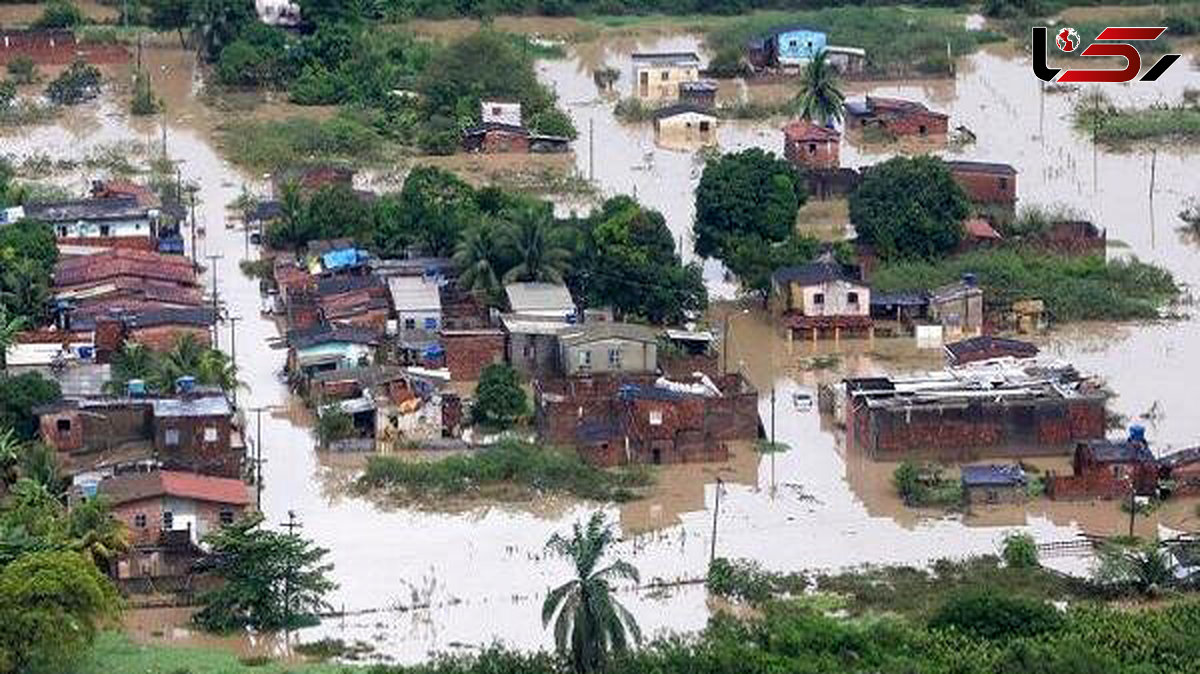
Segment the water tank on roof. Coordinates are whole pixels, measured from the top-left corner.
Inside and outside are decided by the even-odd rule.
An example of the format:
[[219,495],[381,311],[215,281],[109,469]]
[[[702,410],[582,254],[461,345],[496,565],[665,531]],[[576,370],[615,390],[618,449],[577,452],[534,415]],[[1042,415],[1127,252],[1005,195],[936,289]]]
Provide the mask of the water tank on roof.
[[1141,425],[1132,425],[1129,429],[1129,442],[1133,443],[1146,444],[1145,431],[1145,427]]
[[195,392],[196,384],[195,377],[189,376],[182,376],[176,379],[176,393],[183,394]]
[[972,273],[963,274],[962,279],[963,283],[968,287],[975,287],[977,284],[977,278],[976,274]]
[[147,391],[145,381],[141,379],[132,379],[127,381],[126,388],[127,394],[131,397],[145,396]]

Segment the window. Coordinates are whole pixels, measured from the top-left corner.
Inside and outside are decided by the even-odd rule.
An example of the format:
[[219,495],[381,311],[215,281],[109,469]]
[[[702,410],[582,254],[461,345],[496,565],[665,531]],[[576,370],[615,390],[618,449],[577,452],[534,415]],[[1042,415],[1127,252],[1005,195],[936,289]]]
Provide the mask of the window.
[[815,293],[813,297],[813,303],[817,305],[823,305],[825,298],[823,293]]
[[65,225],[61,225],[57,228],[59,237],[68,237],[68,229]]
[[498,116],[501,115],[501,107],[497,106],[493,106],[491,110],[491,114],[494,116]]
[[1008,181],[1006,177],[999,177],[999,188],[1002,190],[1008,190]]
[[649,421],[650,425],[654,426],[658,426],[662,425],[663,421],[663,414],[661,410],[649,410]]
[[817,145],[814,143],[810,143],[808,146],[808,151],[810,155],[815,154],[817,150]]
[[111,235],[111,227],[108,225],[99,225],[99,232],[101,237],[107,237]]
[[218,441],[218,432],[216,427],[206,427],[204,430],[204,442],[209,443],[214,443]]
[[145,513],[137,513],[134,518],[134,524],[136,528],[142,529],[146,528],[147,524],[147,518]]
[[591,364],[591,352],[588,350],[582,350],[578,352],[578,359],[580,368],[583,369],[590,368]]
[[179,429],[170,428],[165,430],[164,437],[164,441],[167,446],[178,446],[180,443]]
[[219,516],[219,520],[222,525],[228,525],[233,523],[234,519],[234,513],[231,509],[225,508],[220,511]]
[[536,352],[534,345],[530,342],[526,342],[522,348],[522,353],[525,358],[530,360],[534,359]]
[[618,348],[613,348],[608,350],[608,361],[611,368],[616,369],[621,369],[622,359],[622,351]]
[[169,511],[163,511],[162,516],[162,528],[169,531],[173,529],[173,512],[168,510]]
[[404,321],[404,328],[407,330],[413,330],[416,328],[416,324],[415,319],[411,318],[405,318]]
[[997,490],[986,490],[986,499],[988,503],[997,503],[999,500],[999,496]]
[[859,300],[858,292],[847,292],[847,304],[857,304]]
[[926,135],[928,134],[928,130],[926,125],[919,125],[918,130],[919,134],[922,135]]
[[796,48],[798,45],[798,41],[794,39],[788,41],[788,44],[789,48]]
[[699,124],[699,130],[703,133],[707,133],[710,129],[711,124],[707,121],[701,121]]
[[71,423],[70,419],[58,419],[56,422],[56,428],[59,433],[66,433],[70,432],[71,428]]
[[662,81],[668,81],[670,78],[670,72],[665,70],[661,73],[661,77],[660,75]]
[[424,319],[424,330],[437,330],[437,319],[433,317],[428,317]]

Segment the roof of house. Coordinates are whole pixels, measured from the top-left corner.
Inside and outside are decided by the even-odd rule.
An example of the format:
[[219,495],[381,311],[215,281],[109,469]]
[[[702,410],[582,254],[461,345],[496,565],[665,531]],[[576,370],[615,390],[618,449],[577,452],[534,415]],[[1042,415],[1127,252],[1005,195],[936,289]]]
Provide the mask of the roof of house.
[[357,266],[365,263],[368,256],[366,252],[355,248],[346,248],[344,249],[332,250],[321,255],[321,259],[322,265],[325,270],[333,270]]
[[200,287],[182,287],[176,284],[142,278],[121,276],[104,280],[88,287],[77,287],[57,293],[55,299],[71,299],[79,305],[78,310],[100,303],[106,303],[114,299],[107,296],[118,293],[131,292],[145,301],[197,306],[203,303],[203,296]]
[[372,271],[377,275],[384,277],[400,275],[411,275],[415,276],[439,274],[453,274],[456,270],[456,266],[451,258],[435,257],[419,257],[417,258],[395,259],[384,259],[372,258],[368,264]]
[[149,209],[138,202],[138,198],[131,196],[115,196],[103,198],[93,198],[58,202],[32,203],[24,205],[26,218],[52,223],[118,219],[147,217]]
[[349,326],[339,326],[321,325],[310,329],[293,331],[288,333],[287,337],[289,345],[297,349],[304,349],[323,344],[342,342],[369,345],[378,343],[378,332],[372,329]]
[[635,63],[643,63],[657,65],[699,65],[700,59],[698,55],[694,52],[656,52],[654,53],[635,53],[631,55],[631,60]]
[[1174,468],[1195,463],[1200,462],[1200,447],[1193,447],[1187,449],[1179,450],[1159,458],[1159,465],[1165,467]]
[[576,310],[575,304],[566,286],[558,284],[529,282],[520,282],[506,285],[505,290],[512,312],[518,314],[542,313],[561,310],[563,314],[572,313]]
[[439,284],[419,276],[395,276],[387,279],[388,287],[392,297],[393,305],[397,312],[440,311],[442,307],[441,302]]
[[680,102],[660,108],[654,111],[653,116],[654,120],[660,120],[685,114],[698,114],[709,118],[716,119],[717,115],[711,109],[692,103],[684,102]]
[[982,290],[974,283],[970,283],[966,281],[961,281],[939,287],[930,292],[929,298],[931,302],[937,302],[952,301],[960,299],[969,295],[982,294]]
[[1115,441],[1106,440],[1093,440],[1082,443],[1090,449],[1094,460],[1100,463],[1116,463],[1153,462],[1155,458],[1145,442]]
[[800,31],[825,34],[826,31],[807,26],[799,25],[787,25],[778,27],[750,39],[747,43],[753,46],[759,46],[783,34]]
[[155,417],[193,417],[228,416],[233,413],[233,409],[229,401],[224,394],[206,395],[182,397],[178,398],[156,398],[150,400]]
[[119,277],[154,279],[184,285],[196,285],[196,274],[189,261],[181,256],[120,248],[115,248],[103,254],[62,259],[55,265],[54,282],[56,287],[83,285]]
[[854,116],[858,116],[885,113],[902,115],[922,113],[940,117],[949,118],[947,114],[931,110],[922,102],[896,98],[872,96],[868,95],[863,102],[853,101],[847,102],[845,106],[848,113]]
[[929,299],[925,292],[919,291],[901,291],[885,292],[872,289],[870,303],[873,306],[924,306],[928,304]]
[[1003,163],[959,160],[954,160],[945,162],[952,172],[960,171],[985,173],[1006,176],[1014,176],[1017,172],[1015,168],[1009,164]]
[[528,129],[523,126],[515,125],[492,121],[486,121],[463,131],[464,135],[471,136],[478,135],[494,131],[498,131],[528,136],[530,133]]
[[581,325],[574,326],[560,334],[559,341],[565,346],[573,346],[597,341],[614,339],[650,343],[657,342],[658,331],[650,327],[636,324],[613,322],[592,322]]
[[216,322],[214,309],[207,306],[195,306],[191,307],[166,307],[150,308],[133,311],[110,310],[107,315],[99,313],[77,317],[72,324],[72,330],[94,330],[97,322],[107,317],[115,320],[119,320],[131,328],[146,328],[171,325],[180,326],[209,327]]
[[961,467],[961,482],[964,487],[993,486],[1020,486],[1026,484],[1026,475],[1019,465],[1004,465],[988,464],[986,465],[967,465]]
[[831,261],[821,261],[801,265],[782,268],[776,271],[772,275],[773,280],[782,283],[798,283],[803,285],[824,283],[831,281],[845,281],[855,283],[861,283],[859,275],[854,267]]
[[382,288],[384,284],[381,279],[372,275],[362,275],[348,276],[343,275],[318,279],[315,288],[318,295],[324,296],[337,295],[374,287]]
[[505,331],[511,334],[542,335],[556,335],[571,326],[562,320],[538,316],[529,317],[516,314],[504,314],[500,316],[501,324]]
[[210,476],[186,472],[158,470],[147,472],[133,472],[121,474],[101,481],[98,487],[98,494],[104,496],[111,505],[118,505],[163,496],[231,505],[248,505],[250,501],[249,493],[245,483],[237,479]]
[[988,221],[982,218],[976,217],[966,219],[963,223],[963,227],[966,234],[971,237],[981,239],[985,239],[998,240],[1003,238],[1000,233],[996,231]]
[[125,198],[132,197],[142,206],[147,208],[156,207],[159,203],[159,198],[149,186],[122,179],[109,179],[100,181],[93,181],[92,194],[94,198]]
[[782,128],[786,139],[796,141],[840,141],[840,134],[836,129],[820,126],[806,120],[796,120],[789,123]]
[[985,335],[970,338],[945,345],[945,350],[957,361],[969,361],[982,354],[986,354],[990,357],[1009,356],[1017,358],[1033,358],[1039,353],[1038,347],[1031,343],[1015,339]]

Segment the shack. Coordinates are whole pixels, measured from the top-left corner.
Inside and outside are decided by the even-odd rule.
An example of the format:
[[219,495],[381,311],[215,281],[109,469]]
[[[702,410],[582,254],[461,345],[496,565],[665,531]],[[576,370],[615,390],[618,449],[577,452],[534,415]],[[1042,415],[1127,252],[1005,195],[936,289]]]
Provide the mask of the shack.
[[680,96],[680,83],[698,80],[701,62],[699,56],[693,52],[661,52],[657,53],[635,53],[631,56],[635,96],[649,100],[675,100]]
[[1099,499],[1118,499],[1128,497],[1131,492],[1145,496],[1157,495],[1159,480],[1159,466],[1145,438],[1145,428],[1136,425],[1131,427],[1126,439],[1117,441],[1103,439],[1102,433],[1095,436],[1102,439],[1091,439],[1077,443],[1073,459],[1072,475],[1051,475],[1048,479],[1046,489],[1048,497],[1056,500]]
[[983,292],[973,275],[967,273],[962,281],[937,288],[930,293],[928,314],[930,319],[940,324],[946,337],[954,339],[982,334],[984,311]]
[[915,135],[922,136],[943,136],[947,133],[949,116],[943,113],[930,110],[924,103],[902,99],[879,97],[867,95],[864,101],[851,101],[846,103],[845,108],[848,121],[848,126],[852,124],[861,128],[875,127],[897,136]]
[[773,30],[747,42],[747,59],[757,68],[796,68],[807,63],[827,48],[827,35],[824,31],[804,26],[785,26]]
[[840,165],[840,141],[841,135],[836,129],[819,126],[805,120],[796,120],[783,127],[784,141],[784,156],[799,169],[837,169]]
[[1038,347],[1031,343],[1014,339],[987,335],[981,335],[945,345],[948,366],[953,367],[965,365],[970,363],[998,358],[1012,358],[1016,359],[1035,358],[1039,353]]
[[1020,466],[1015,464],[1005,465],[988,464],[961,466],[961,479],[964,501],[971,505],[1017,504],[1026,502],[1028,495],[1027,478]]
[[716,97],[718,90],[718,84],[711,80],[683,81],[679,86],[679,99],[681,103],[687,103],[707,109],[713,109],[716,105]]
[[708,108],[692,103],[679,103],[658,109],[654,114],[654,128],[657,135],[673,139],[703,142],[715,142],[715,133],[718,117]]
[[603,322],[569,327],[558,335],[560,372],[566,375],[588,376],[596,374],[657,372],[657,332],[646,326],[625,323]]
[[959,184],[970,200],[977,203],[1002,205],[1010,208],[1014,207],[1017,199],[1016,177],[1018,171],[1012,166],[1005,163],[974,161],[947,161],[946,163],[955,182]]

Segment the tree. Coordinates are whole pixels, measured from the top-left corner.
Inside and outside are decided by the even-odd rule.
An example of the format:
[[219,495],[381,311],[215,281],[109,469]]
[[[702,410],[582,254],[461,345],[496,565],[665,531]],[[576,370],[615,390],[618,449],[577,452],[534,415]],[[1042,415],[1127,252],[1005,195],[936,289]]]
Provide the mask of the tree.
[[87,651],[100,627],[115,618],[119,612],[116,590],[94,565],[75,551],[42,551],[22,556],[0,570],[0,672],[70,672],[74,662]]
[[38,77],[36,65],[35,61],[30,57],[26,55],[18,55],[8,62],[6,67],[10,80],[17,84],[30,84],[36,81]]
[[61,389],[56,381],[44,378],[34,371],[17,375],[0,374],[0,428],[11,428],[21,440],[33,439],[38,433],[37,417],[32,412],[33,408],[53,402],[61,398]]
[[67,533],[72,541],[71,547],[81,553],[105,574],[111,575],[114,571],[113,565],[119,556],[131,548],[131,534],[123,522],[112,515],[107,504],[102,499],[92,498],[83,501],[72,507],[67,517]]
[[953,596],[938,609],[930,620],[929,626],[934,629],[953,628],[966,633],[986,639],[1007,640],[1019,637],[1034,637],[1058,630],[1063,621],[1056,608],[1047,602],[1031,598],[1001,594],[988,589],[963,592]]
[[257,20],[257,15],[254,4],[249,0],[195,0],[191,7],[190,20],[197,47],[204,58],[210,62],[217,60],[224,48],[236,40],[244,28]]
[[6,358],[8,349],[15,341],[16,335],[24,329],[28,323],[26,317],[10,314],[6,304],[0,303],[0,370],[4,370],[6,366]]
[[61,105],[73,105],[94,98],[99,94],[102,77],[98,68],[82,60],[76,60],[47,86],[45,93],[48,99],[54,103]]
[[192,9],[192,3],[188,0],[146,0],[149,8],[148,22],[151,27],[163,31],[176,31],[179,39],[181,49],[186,48],[184,29],[190,27],[190,16]]
[[788,162],[758,148],[753,148],[741,152],[723,155],[707,163],[696,191],[696,253],[702,256],[725,259],[739,238],[755,235],[767,243],[782,242],[794,233],[797,210],[807,198],[805,182]]
[[510,365],[497,363],[488,366],[482,371],[476,390],[472,414],[476,423],[482,423],[501,428],[508,428],[517,422],[527,411],[526,393],[521,386],[517,373]]
[[561,244],[561,238],[556,230],[550,203],[536,202],[521,205],[507,215],[509,223],[504,232],[505,244],[517,263],[504,274],[504,281],[508,283],[520,281],[527,282],[561,283],[571,253]]
[[17,87],[16,83],[10,80],[0,81],[0,112],[6,111],[11,107],[17,96]]
[[69,28],[85,23],[85,18],[79,8],[67,0],[53,0],[45,5],[42,15],[34,22],[33,27],[43,29],[56,29]]
[[321,187],[310,197],[307,208],[308,228],[316,238],[325,239],[348,237],[360,241],[369,240],[373,221],[370,207],[366,204],[347,185],[335,184]]
[[816,124],[832,127],[834,122],[842,120],[844,112],[844,96],[839,87],[837,71],[828,61],[828,51],[822,50],[808,62],[804,69],[801,88],[796,101],[799,116]]
[[475,226],[467,231],[457,246],[453,258],[454,263],[459,270],[458,285],[461,289],[477,294],[485,298],[490,305],[497,306],[502,302],[502,287],[497,271],[503,264],[494,224],[485,222]]
[[924,501],[926,490],[921,471],[918,465],[911,461],[904,461],[893,471],[893,484],[906,505],[918,505]]
[[1011,568],[1031,569],[1039,566],[1038,552],[1036,543],[1033,537],[1027,533],[1021,532],[1019,533],[1011,533],[1004,538],[1002,553],[1003,558],[1007,566]]
[[912,157],[894,157],[865,171],[862,182],[849,199],[849,215],[861,242],[873,245],[877,254],[883,259],[922,258],[932,259],[946,255],[956,249],[963,235],[961,222],[969,215],[969,205],[966,197],[941,159],[929,156]]
[[402,210],[409,223],[404,229],[418,233],[419,241],[427,254],[435,256],[446,256],[452,254],[463,232],[479,220],[479,210],[472,188],[452,173],[436,167],[420,166],[413,168],[405,180],[400,196]]
[[10,313],[23,318],[32,323],[40,322],[48,314],[50,295],[49,276],[34,258],[21,258],[7,261],[7,268],[0,273],[0,303]]
[[6,491],[8,486],[16,482],[18,478],[17,469],[23,448],[23,444],[12,428],[0,428],[0,487],[4,487],[0,491]]
[[1176,583],[1176,563],[1166,549],[1157,540],[1148,542],[1110,543],[1101,546],[1098,550],[1099,563],[1095,570],[1095,579],[1102,584],[1114,586],[1123,589],[1133,589],[1144,594],[1152,594],[1168,588]]
[[766,299],[770,290],[771,277],[778,269],[810,262],[817,254],[821,244],[812,237],[791,236],[782,242],[773,243],[765,241],[757,235],[747,235],[733,240],[723,260],[726,267],[740,279],[742,289]]
[[299,248],[315,237],[310,227],[310,222],[307,216],[307,204],[297,182],[289,181],[282,184],[280,198],[280,216],[277,222],[270,225],[266,233],[268,242],[271,248],[280,249],[292,249]]
[[328,551],[292,532],[284,533],[262,528],[262,514],[253,514],[220,528],[205,538],[212,551],[205,563],[215,575],[224,581],[220,587],[203,595],[200,599],[203,608],[193,617],[197,624],[211,631],[225,631],[246,627],[262,630],[287,629],[313,623],[318,613],[329,608],[324,596],[338,586],[327,577],[333,566],[323,561]]
[[133,96],[131,102],[131,113],[138,116],[151,115],[158,111],[159,107],[159,103],[155,98],[151,89],[149,77],[139,71],[135,75]]
[[596,568],[615,538],[612,527],[606,523],[602,512],[595,512],[584,528],[577,522],[569,539],[556,534],[546,544],[551,552],[569,559],[573,563],[576,577],[551,591],[543,602],[542,617],[544,627],[554,622],[555,643],[559,652],[570,659],[574,671],[579,674],[601,671],[608,662],[609,652],[622,653],[628,650],[629,640],[641,644],[641,632],[635,619],[612,595],[612,582],[622,579],[640,582],[638,571],[629,563],[619,560],[601,569]]

